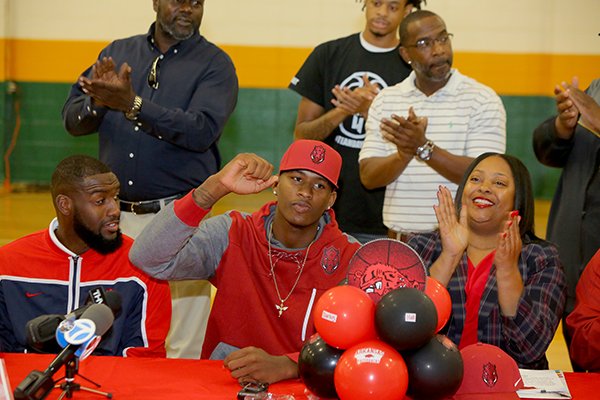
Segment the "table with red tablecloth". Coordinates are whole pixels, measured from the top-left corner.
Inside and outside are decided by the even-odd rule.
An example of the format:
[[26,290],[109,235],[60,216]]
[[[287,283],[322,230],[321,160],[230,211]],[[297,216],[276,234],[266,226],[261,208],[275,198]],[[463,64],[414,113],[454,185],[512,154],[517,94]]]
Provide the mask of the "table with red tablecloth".
[[[112,393],[114,399],[191,399],[231,400],[236,398],[240,386],[223,366],[222,361],[142,358],[130,358],[92,356],[80,362],[78,373],[102,385],[100,390]],[[53,359],[55,355],[21,354],[11,354],[5,353],[0,355],[4,359],[13,390],[33,369],[44,371]],[[564,373],[574,400],[593,399],[600,399],[600,374]],[[270,392],[276,394],[292,394],[298,400],[307,399],[304,385],[298,380],[290,380],[270,385]],[[74,394],[74,399],[103,399],[95,394],[79,391]],[[460,396],[460,400],[491,399],[490,395],[480,396]],[[493,396],[499,399],[517,399],[516,393]],[[74,380],[83,386],[94,387],[80,377]],[[64,376],[64,367],[54,375],[55,380]],[[60,393],[58,388],[47,399],[56,399]]]

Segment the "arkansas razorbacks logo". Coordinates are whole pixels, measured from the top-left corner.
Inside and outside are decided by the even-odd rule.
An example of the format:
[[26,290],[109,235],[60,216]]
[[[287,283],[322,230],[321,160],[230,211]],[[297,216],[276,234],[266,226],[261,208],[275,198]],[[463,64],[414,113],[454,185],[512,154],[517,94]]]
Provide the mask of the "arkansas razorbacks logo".
[[419,289],[419,283],[411,279],[391,265],[380,263],[376,263],[367,267],[364,271],[358,270],[354,271],[353,276],[353,281],[357,282],[357,286],[368,294],[373,293],[380,297],[393,290],[402,287],[415,288]]
[[426,271],[422,259],[411,247],[399,241],[391,239],[376,239],[361,246],[352,257],[348,266],[347,278],[349,285],[357,287],[366,292],[373,301],[377,303],[386,294],[398,288],[414,288],[425,291]]
[[321,263],[323,270],[328,274],[332,274],[338,268],[340,261],[340,252],[338,248],[332,247],[328,247],[324,249],[322,258]]
[[498,380],[498,376],[497,372],[496,365],[491,363],[492,362],[489,362],[483,365],[482,380],[487,386],[491,388],[495,386]]
[[318,164],[322,163],[325,159],[325,155],[326,151],[324,147],[320,145],[316,145],[310,154],[311,160],[316,164]]

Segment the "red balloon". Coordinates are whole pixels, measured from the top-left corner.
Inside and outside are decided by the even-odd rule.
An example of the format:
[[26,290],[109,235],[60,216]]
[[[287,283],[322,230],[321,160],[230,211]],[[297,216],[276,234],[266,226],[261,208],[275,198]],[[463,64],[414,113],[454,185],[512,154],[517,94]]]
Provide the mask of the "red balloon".
[[338,286],[328,290],[316,302],[313,314],[314,325],[319,334],[328,345],[341,349],[346,349],[358,343],[377,337],[374,324],[375,304],[365,292],[353,286]]
[[401,355],[389,345],[379,340],[371,340],[354,346],[345,351],[339,360],[334,372],[334,382],[337,393],[341,400],[362,400],[367,399],[390,400],[403,400],[408,387],[408,374],[407,367]]
[[427,276],[426,281],[425,294],[430,297],[434,304],[437,312],[438,320],[437,326],[435,332],[439,332],[445,325],[449,319],[451,312],[452,304],[450,295],[446,288],[438,281],[434,278]]

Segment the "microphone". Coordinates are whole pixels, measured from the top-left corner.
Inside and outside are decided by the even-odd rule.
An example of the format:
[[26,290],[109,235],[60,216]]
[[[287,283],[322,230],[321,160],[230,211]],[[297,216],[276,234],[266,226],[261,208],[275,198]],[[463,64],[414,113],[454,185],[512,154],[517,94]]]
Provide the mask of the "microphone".
[[[112,325],[114,321],[114,316],[110,308],[103,304],[93,304],[83,313],[80,319],[76,320],[72,327],[67,324],[57,330],[57,336],[61,336],[64,340],[65,347],[57,356],[46,371],[52,370],[53,372],[65,363],[67,359],[76,354],[82,347],[84,352],[87,346],[97,337],[101,337]],[[56,368],[51,368],[56,364]],[[65,322],[69,322],[68,318]]]
[[54,387],[54,383],[52,377],[58,369],[75,357],[80,349],[83,350],[81,354],[85,357],[90,354],[101,339],[101,337],[112,325],[114,321],[114,316],[112,311],[106,304],[91,304],[76,322],[80,322],[80,324],[75,324],[70,328],[64,328],[60,335],[64,335],[66,345],[63,349],[43,372],[34,369],[17,387],[14,392],[15,399],[44,399]]
[[61,323],[66,319],[70,319],[75,320],[80,318],[92,304],[105,304],[111,309],[115,318],[120,313],[122,301],[120,294],[115,290],[106,292],[102,287],[97,287],[89,291],[86,304],[72,311],[66,315],[53,314],[41,315],[27,322],[25,329],[27,343],[29,347],[38,352],[53,353],[57,353],[62,350],[57,344],[55,338],[57,329]]
[[[95,349],[102,338],[96,334],[96,327],[95,322],[91,319],[81,317],[79,320],[66,319],[60,323],[58,328],[56,331],[56,341],[63,349],[69,345],[78,345],[78,348],[75,352],[75,356],[79,357],[80,361],[88,357]],[[86,313],[93,309],[91,307]]]

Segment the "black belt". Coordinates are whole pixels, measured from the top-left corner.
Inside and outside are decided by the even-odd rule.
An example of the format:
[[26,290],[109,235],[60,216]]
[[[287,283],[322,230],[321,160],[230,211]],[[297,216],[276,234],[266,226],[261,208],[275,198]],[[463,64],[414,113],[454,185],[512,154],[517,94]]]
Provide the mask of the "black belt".
[[153,213],[158,213],[163,206],[177,199],[182,197],[182,195],[177,195],[161,199],[144,201],[133,202],[122,200],[120,202],[120,211],[130,212],[136,215],[148,214]]

